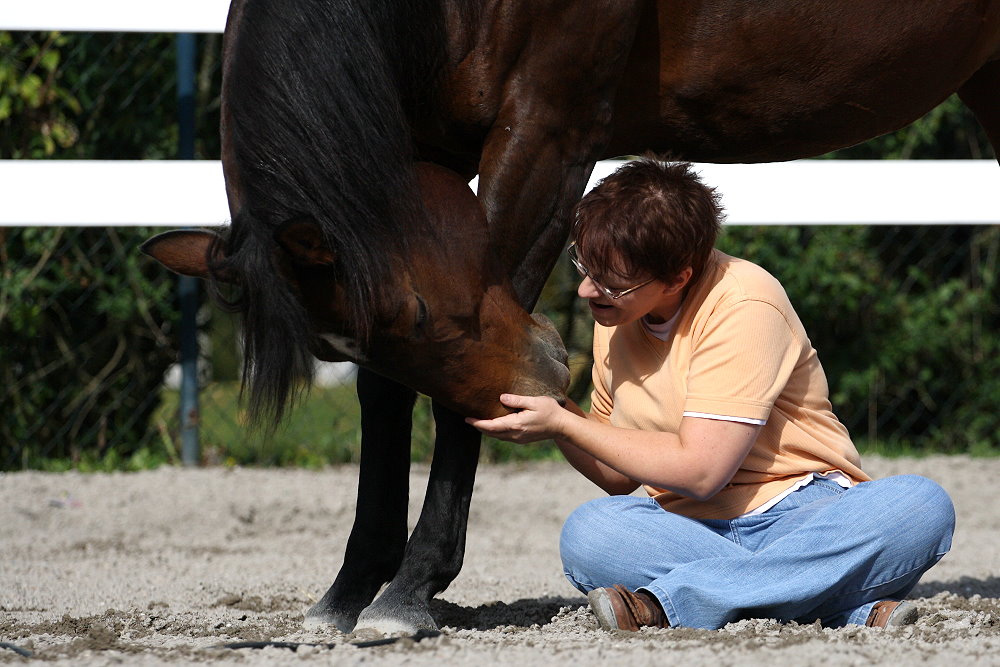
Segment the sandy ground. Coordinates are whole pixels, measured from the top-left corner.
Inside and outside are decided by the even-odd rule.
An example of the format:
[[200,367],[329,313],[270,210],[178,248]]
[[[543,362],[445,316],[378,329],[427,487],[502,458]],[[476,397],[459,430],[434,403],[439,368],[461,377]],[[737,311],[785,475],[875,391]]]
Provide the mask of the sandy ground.
[[[39,661],[69,665],[148,665],[193,663],[256,665],[312,664],[421,665],[492,663],[522,667],[538,664],[777,665],[916,663],[959,665],[1000,664],[1000,511],[995,483],[1000,477],[1000,460],[945,458],[889,460],[869,458],[866,467],[876,477],[911,471],[936,479],[953,495],[960,520],[952,553],[926,575],[914,593],[923,614],[916,625],[888,632],[856,627],[834,630],[762,620],[742,621],[717,631],[647,630],[634,634],[599,631],[582,598],[561,576],[556,539],[563,519],[577,504],[600,493],[565,465],[482,467],[474,496],[465,569],[433,608],[444,632],[435,638],[365,647],[356,644],[363,639],[329,630],[303,630],[303,613],[334,579],[353,517],[356,468],[343,467],[317,472],[294,470],[162,469],[145,473],[100,475],[24,473],[0,474],[0,641],[33,652],[31,661],[8,647],[0,648],[0,664]],[[224,649],[220,644],[254,639],[323,644],[296,648]],[[411,526],[419,507],[427,469],[413,470]]]

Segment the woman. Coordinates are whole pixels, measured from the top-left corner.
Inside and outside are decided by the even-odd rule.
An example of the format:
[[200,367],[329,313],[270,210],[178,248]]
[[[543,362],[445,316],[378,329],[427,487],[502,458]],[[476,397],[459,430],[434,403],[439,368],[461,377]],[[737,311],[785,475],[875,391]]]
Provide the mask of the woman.
[[[955,518],[949,497],[935,482],[913,475],[872,481],[861,468],[857,450],[832,411],[823,367],[781,285],[762,268],[713,249],[723,216],[716,196],[686,165],[644,160],[632,161],[604,180],[580,202],[570,255],[583,278],[577,293],[588,301],[595,320],[592,406],[589,415],[573,404],[562,407],[550,398],[501,395],[501,402],[517,412],[492,420],[467,420],[484,433],[522,444],[553,438],[571,465],[611,495],[582,505],[567,520],[559,543],[566,577],[587,596],[602,628],[633,630],[646,626],[716,628],[741,618],[762,617],[839,627],[848,623],[881,627],[913,623],[915,606],[902,601],[921,576],[949,550]],[[627,496],[641,484],[649,497]]]

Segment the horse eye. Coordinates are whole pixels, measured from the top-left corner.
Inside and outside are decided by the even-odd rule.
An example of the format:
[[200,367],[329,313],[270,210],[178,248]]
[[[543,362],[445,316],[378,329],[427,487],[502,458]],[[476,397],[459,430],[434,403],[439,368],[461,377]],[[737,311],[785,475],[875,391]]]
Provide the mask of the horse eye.
[[428,320],[428,309],[426,303],[420,295],[416,293],[415,297],[417,301],[417,309],[415,325],[415,329],[422,329]]

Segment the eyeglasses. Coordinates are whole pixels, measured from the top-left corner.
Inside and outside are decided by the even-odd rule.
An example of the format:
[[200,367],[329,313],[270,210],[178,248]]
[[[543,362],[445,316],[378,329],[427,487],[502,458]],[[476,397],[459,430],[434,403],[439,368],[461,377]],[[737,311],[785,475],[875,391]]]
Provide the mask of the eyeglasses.
[[567,252],[573,264],[582,277],[587,278],[589,277],[591,281],[604,295],[613,300],[616,300],[653,282],[656,278],[652,278],[642,283],[629,288],[618,290],[612,290],[604,286],[600,283],[591,275],[589,270],[580,262],[577,251],[575,241],[567,247]]

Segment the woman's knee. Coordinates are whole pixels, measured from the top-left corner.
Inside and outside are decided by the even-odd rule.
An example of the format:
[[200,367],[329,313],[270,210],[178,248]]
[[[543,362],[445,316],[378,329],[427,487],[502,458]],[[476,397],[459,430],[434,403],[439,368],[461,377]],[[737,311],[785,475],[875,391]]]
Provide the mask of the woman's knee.
[[950,496],[939,484],[928,478],[917,475],[900,475],[871,482],[889,493],[878,503],[896,509],[901,527],[905,526],[912,538],[930,542],[938,555],[945,553],[950,549],[951,539],[955,526],[955,510]]
[[949,550],[956,520],[953,502],[947,492],[937,483],[927,478],[911,475],[910,483],[915,487],[911,495],[918,504],[916,510],[920,515],[922,522],[930,529],[936,528],[942,539],[942,545],[938,552],[942,554]]
[[936,482],[928,478],[917,475],[902,475],[884,479],[893,482],[897,489],[897,495],[916,512],[929,519],[933,518],[935,522],[948,527],[954,527],[955,513],[953,503],[947,492]]
[[582,504],[571,513],[564,523],[561,533],[561,543],[568,542],[576,542],[582,539],[590,542],[598,535],[604,533],[607,527],[615,525],[616,518],[620,518],[622,512],[639,499],[628,496],[610,496],[595,499]]
[[608,496],[588,501],[572,512],[563,525],[560,537],[560,554],[565,566],[575,565],[582,566],[596,555],[607,554],[621,539],[623,530],[628,530],[625,518],[631,509],[649,500],[630,496]]

